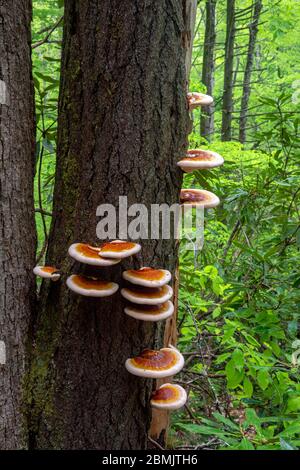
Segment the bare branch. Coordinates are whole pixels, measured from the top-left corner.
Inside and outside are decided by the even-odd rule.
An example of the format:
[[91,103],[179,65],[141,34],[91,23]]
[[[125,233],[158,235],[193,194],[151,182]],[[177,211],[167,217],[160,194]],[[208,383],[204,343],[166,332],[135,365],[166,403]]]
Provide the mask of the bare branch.
[[59,26],[63,20],[63,16],[58,19],[58,20],[51,28],[48,33],[45,37],[45,38],[33,44],[32,45],[32,49],[34,49],[42,45],[43,44],[48,43],[48,40],[51,35]]

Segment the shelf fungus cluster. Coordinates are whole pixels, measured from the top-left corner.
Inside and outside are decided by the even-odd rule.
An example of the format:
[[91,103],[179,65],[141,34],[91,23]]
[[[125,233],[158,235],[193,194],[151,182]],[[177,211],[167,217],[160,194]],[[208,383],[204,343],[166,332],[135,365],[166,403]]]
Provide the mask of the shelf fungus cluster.
[[121,291],[122,296],[129,302],[126,306],[124,310],[126,314],[138,320],[149,321],[153,322],[166,319],[172,315],[174,311],[173,303],[169,300],[173,297],[173,289],[167,284],[171,279],[171,273],[163,269],[155,269],[148,267],[144,267],[137,270],[129,270],[123,272],[123,278],[131,284],[127,287],[123,288]]
[[[185,172],[190,173],[197,170],[204,170],[214,168],[223,165],[224,161],[223,157],[217,153],[209,150],[197,149],[192,149],[187,151],[186,156],[176,164]],[[187,207],[196,207],[201,206],[204,208],[212,208],[218,206],[220,202],[219,198],[211,192],[204,190],[188,189],[184,189],[181,191],[180,198],[181,204]],[[209,106],[213,103],[213,99],[211,96],[196,92],[189,92],[187,95],[189,110],[192,111],[198,107]]]
[[[174,306],[172,302],[173,290],[168,284],[171,280],[171,273],[165,269],[155,269],[148,267],[124,271],[122,277],[129,285],[121,290],[121,294],[127,301],[124,312],[129,316],[142,321],[155,322],[166,319],[174,314]],[[184,358],[178,350],[171,346],[157,350],[145,349],[137,356],[126,360],[125,365],[127,371],[136,376],[155,379],[169,377],[179,372],[184,367]],[[69,256],[81,263],[97,267],[111,266],[120,263],[122,259],[133,255],[139,252],[141,247],[138,243],[116,240],[97,247],[84,243],[73,243],[68,250]],[[88,297],[104,297],[111,296],[119,290],[119,284],[95,277],[78,274],[71,274],[66,281],[67,287],[77,294]],[[167,410],[173,410],[184,406],[187,398],[185,390],[178,385],[166,383],[153,392],[150,403],[152,407]],[[60,278],[60,274],[56,268],[47,266],[36,266],[33,271],[36,275],[56,281]]]
[[[127,359],[125,363],[126,370],[134,375],[140,377],[156,379],[160,379],[172,376],[181,371],[184,365],[184,359],[180,352],[170,344],[168,347],[157,350],[145,349],[137,356]],[[172,410],[178,409],[185,405],[187,399],[187,395],[185,391],[181,386],[174,384],[166,383],[153,392],[150,403],[152,407],[171,411]]]
[[[119,263],[123,259],[139,252],[141,247],[138,243],[116,240],[115,241],[102,244],[100,247],[96,247],[83,243],[74,243],[69,248],[68,253],[72,258],[81,263],[99,267],[112,266]],[[92,277],[79,274],[74,274],[69,276],[66,282],[69,289],[78,294],[89,297],[105,297],[113,295],[119,289],[119,285],[113,282],[103,280],[96,277]]]
[[[173,297],[173,289],[167,284],[171,279],[171,273],[164,269],[155,269],[148,267],[144,267],[138,270],[129,270],[123,272],[123,278],[129,283],[129,287],[125,287],[121,291],[122,296],[127,300],[127,304],[124,310],[126,314],[138,320],[153,322],[164,320],[173,315],[174,311],[174,306],[170,299]],[[141,377],[157,379],[171,376],[177,373],[183,368],[184,362],[183,357],[177,349],[170,345],[169,347],[158,350],[145,349],[137,356],[126,360],[125,365],[126,369],[132,374]],[[158,408],[169,410],[177,409],[183,406],[186,401],[186,392],[180,387],[176,385],[166,384],[169,386],[164,389],[161,387],[153,393],[151,401],[151,406]]]

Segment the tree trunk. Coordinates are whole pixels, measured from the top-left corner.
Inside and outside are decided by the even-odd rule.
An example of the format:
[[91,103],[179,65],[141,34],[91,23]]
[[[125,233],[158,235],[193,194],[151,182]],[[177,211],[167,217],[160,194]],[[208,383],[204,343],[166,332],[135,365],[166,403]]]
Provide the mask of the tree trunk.
[[197,14],[197,0],[183,0],[183,4],[184,22],[185,28],[183,37],[185,50],[185,57],[186,73],[187,83],[189,80],[189,78],[192,61],[193,43],[195,31],[195,26]]
[[[97,271],[75,262],[66,255],[70,244],[77,241],[96,243],[96,208],[104,202],[118,206],[119,195],[128,196],[128,205],[138,202],[150,209],[151,204],[178,203],[182,176],[175,162],[186,152],[186,136],[189,122],[186,98],[185,53],[183,42],[183,13],[181,0],[123,0],[99,0],[91,2],[67,0],[65,4],[65,18],[59,111],[58,152],[54,201],[54,214],[47,257],[48,263],[61,268],[63,273],[61,283],[43,283],[35,330],[35,342],[27,385],[29,396],[30,447],[57,449],[138,449],[147,447],[147,436],[151,415],[149,400],[153,384],[151,380],[129,375],[124,366],[125,360],[146,348],[159,348],[163,345],[164,324],[142,323],[123,314],[124,306],[119,292],[110,298],[99,299],[85,298],[71,293],[65,286],[66,275],[79,271],[91,274]],[[100,276],[122,285],[121,272],[130,267],[148,266],[163,267],[174,272],[177,260],[176,240],[149,240],[141,240],[142,250],[137,257],[129,259],[114,267],[100,269]]]
[[[30,0],[12,0],[8,2],[0,0],[0,157],[1,161],[0,184],[1,191],[0,200],[0,264],[1,268],[0,289],[0,339],[2,346],[2,360],[0,357],[0,449],[20,449],[26,446],[26,439],[21,412],[22,391],[21,386],[25,370],[25,351],[35,290],[32,269],[34,265],[35,247],[35,234],[33,192],[34,160],[34,113],[33,90],[31,71],[31,48],[30,25],[32,9]],[[4,348],[6,352],[6,362],[4,356]]]
[[[214,81],[215,65],[214,56],[216,37],[216,0],[206,0],[206,19],[205,34],[203,54],[202,77],[202,82],[206,85],[207,93],[212,96],[214,88]],[[214,105],[203,107],[201,118],[201,135],[210,141],[214,132]]]
[[245,143],[246,139],[247,115],[248,111],[248,107],[251,91],[251,78],[254,60],[256,42],[258,31],[258,25],[261,12],[262,8],[262,0],[256,0],[255,2],[253,16],[251,24],[249,26],[249,40],[248,47],[247,58],[243,82],[243,89],[241,103],[240,121],[239,132],[239,139],[241,143]]
[[223,102],[222,125],[222,140],[227,141],[231,140],[233,103],[233,76],[234,54],[235,30],[235,0],[227,0],[227,22],[226,33],[225,56],[224,81]]

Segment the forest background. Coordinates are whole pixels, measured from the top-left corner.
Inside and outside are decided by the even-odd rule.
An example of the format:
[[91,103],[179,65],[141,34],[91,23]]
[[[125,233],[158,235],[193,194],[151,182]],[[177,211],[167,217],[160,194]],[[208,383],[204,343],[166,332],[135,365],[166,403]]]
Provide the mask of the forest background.
[[[235,0],[198,1],[198,7],[190,83],[190,90],[207,92],[215,97],[215,107],[193,112],[193,131],[190,136],[190,148],[209,148],[221,154],[227,163],[219,170],[185,175],[184,186],[211,190],[221,198],[222,205],[206,214],[204,249],[200,251],[181,251],[180,263],[179,330],[179,345],[185,356],[186,366],[183,373],[175,379],[189,390],[189,404],[173,416],[168,445],[172,448],[233,449],[277,449],[292,450],[300,447],[300,391],[299,374],[300,358],[299,319],[300,253],[299,171],[300,33],[300,2],[295,0]],[[63,1],[34,0],[33,37],[33,57],[36,100],[37,131],[35,193],[38,236],[37,259],[42,260],[45,253],[51,217],[56,150],[57,109],[63,17]]]

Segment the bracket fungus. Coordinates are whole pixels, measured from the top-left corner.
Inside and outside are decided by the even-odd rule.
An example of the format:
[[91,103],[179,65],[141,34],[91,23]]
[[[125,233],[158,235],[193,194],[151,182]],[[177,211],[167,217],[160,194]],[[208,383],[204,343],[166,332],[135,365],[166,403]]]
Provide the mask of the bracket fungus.
[[161,304],[155,305],[143,305],[143,306],[131,304],[125,307],[124,312],[129,316],[134,318],[138,320],[154,322],[166,319],[173,315],[174,311],[174,305],[170,300]]
[[168,285],[163,285],[165,286],[154,288],[150,288],[138,286],[135,286],[121,289],[121,295],[126,299],[133,303],[143,305],[154,305],[161,304],[169,300],[173,295],[173,289]]
[[167,383],[164,384],[152,393],[152,397],[150,403],[153,408],[169,410],[176,410],[184,406],[187,400],[187,394],[185,390],[181,386],[176,384]]
[[222,156],[215,152],[208,150],[195,149],[193,150],[189,150],[184,158],[177,163],[177,164],[184,172],[189,173],[198,170],[207,169],[216,167],[220,166],[225,162]]
[[54,282],[59,280],[60,276],[61,276],[58,269],[54,267],[46,266],[35,266],[33,270],[33,273],[37,276],[54,281]]
[[160,287],[168,283],[171,279],[171,274],[168,270],[160,269],[155,269],[148,267],[143,267],[138,270],[132,270],[124,271],[122,275],[124,279],[132,283],[133,284],[148,287]]
[[220,199],[215,194],[211,192],[206,190],[188,189],[182,189],[180,193],[180,202],[186,207],[194,207],[201,206],[205,208],[214,208],[220,204]]
[[108,258],[115,258],[122,259],[133,255],[137,253],[141,250],[141,246],[137,243],[119,240],[113,240],[115,241],[104,243],[100,248],[99,253],[101,257]]
[[174,347],[170,346],[170,347],[157,350],[146,349],[138,356],[126,360],[125,365],[126,369],[132,374],[137,376],[149,378],[162,378],[171,376],[179,372],[184,367],[184,359],[180,352]]
[[189,92],[187,95],[188,102],[189,106],[189,110],[192,110],[198,108],[196,107],[204,106],[208,106],[212,104],[214,99],[210,96],[202,93],[196,92]]
[[93,297],[105,297],[113,295],[117,291],[119,287],[116,283],[108,281],[104,281],[93,277],[89,277],[77,274],[68,277],[66,282],[69,289],[76,293],[84,296]]
[[115,258],[111,259],[107,258],[103,258],[99,253],[101,248],[82,243],[75,243],[70,246],[68,250],[68,254],[77,261],[90,265],[99,266],[111,266],[117,264],[122,260]]

